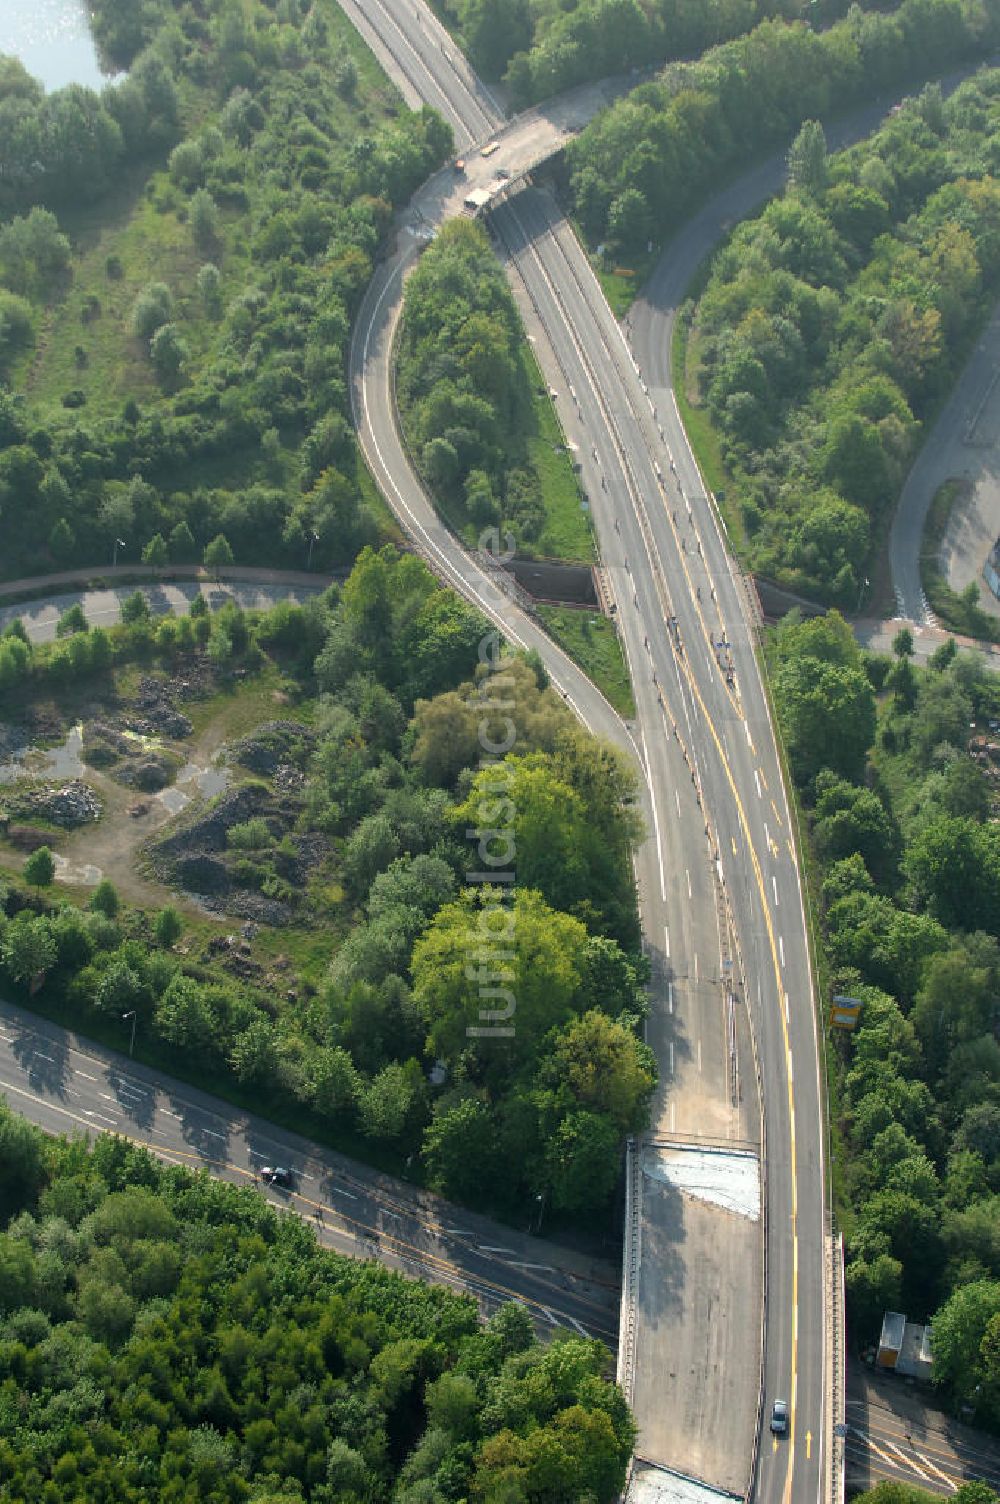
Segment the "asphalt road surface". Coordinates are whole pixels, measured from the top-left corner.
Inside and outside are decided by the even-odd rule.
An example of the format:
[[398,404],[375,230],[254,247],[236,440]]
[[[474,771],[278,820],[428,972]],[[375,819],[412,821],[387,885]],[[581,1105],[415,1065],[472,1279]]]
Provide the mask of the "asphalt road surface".
[[31,641],[46,642],[56,639],[58,619],[72,606],[81,605],[89,625],[107,627],[120,621],[122,602],[139,588],[146,597],[153,615],[185,614],[197,595],[205,596],[213,610],[230,600],[247,609],[267,609],[282,600],[300,603],[326,587],[327,581],[310,584],[250,581],[231,579],[220,583],[168,581],[137,585],[113,585],[70,590],[18,604],[0,606],[0,631],[14,618],[20,618]]
[[[401,236],[401,256],[381,270],[359,319],[352,363],[352,387],[362,444],[384,492],[440,573],[489,610],[515,642],[538,647],[560,686],[592,727],[629,748],[643,774],[650,835],[637,861],[645,933],[658,983],[650,1026],[665,1079],[659,1118],[693,1110],[687,1085],[712,1104],[715,1136],[735,1137],[724,1110],[729,1084],[719,1024],[729,977],[756,1026],[766,1109],[768,1298],[764,1374],[766,1395],[790,1401],[793,1425],[786,1444],[764,1450],[755,1485],[757,1498],[816,1500],[823,1490],[826,1429],[824,1170],[817,1036],[794,843],[741,580],[731,570],[724,542],[663,382],[648,392],[574,237],[551,201],[530,190],[513,197],[491,217],[495,236],[534,311],[535,353],[561,404],[567,437],[576,444],[634,681],[637,705],[635,728],[623,728],[594,691],[442,528],[414,476],[397,437],[391,387],[391,347],[403,274],[419,252]],[[715,1414],[714,1395],[722,1392],[728,1425],[697,1438],[706,1482],[728,1489],[737,1473],[748,1486],[758,1420],[759,1343],[720,1365],[703,1326],[700,1361],[681,1381],[704,1396],[703,1423]],[[368,25],[391,37],[393,54],[405,57],[408,81],[429,103],[447,99],[449,118],[462,145],[481,138],[483,100],[442,57],[448,43],[427,47],[426,11],[391,0],[378,0],[365,8]],[[663,1373],[654,1366],[644,1384],[640,1361],[634,1398],[641,1431],[661,1402]],[[725,976],[727,903],[740,945]],[[640,1302],[637,1353],[657,1340]],[[761,1299],[743,1271],[735,1296],[751,1308]],[[717,999],[705,1009],[695,988],[714,972]],[[422,193],[415,208],[419,223],[434,225],[435,206]],[[692,1305],[682,1279],[672,1304],[681,1314]],[[676,1265],[650,1271],[650,1279],[676,1280]],[[653,1463],[683,1468],[684,1455],[651,1457]],[[674,1081],[681,1044],[691,1068]],[[504,162],[502,134],[493,162]]]
[[882,1481],[904,1482],[948,1497],[964,1482],[980,1480],[1000,1491],[1000,1447],[994,1439],[956,1421],[935,1407],[926,1386],[912,1384],[902,1376],[885,1373],[853,1360],[848,1365],[847,1398],[846,1475],[852,1487],[871,1489]]
[[[149,1148],[161,1159],[254,1188],[274,1204],[312,1220],[322,1243],[349,1256],[375,1258],[395,1268],[473,1295],[487,1314],[510,1299],[524,1303],[542,1332],[559,1328],[594,1336],[614,1349],[617,1339],[618,1292],[616,1263],[593,1259],[493,1222],[358,1163],[75,1034],[0,999],[0,1091],[11,1107],[50,1133],[117,1133]],[[286,1192],[260,1183],[259,1172],[265,1163],[293,1169],[294,1187]]]

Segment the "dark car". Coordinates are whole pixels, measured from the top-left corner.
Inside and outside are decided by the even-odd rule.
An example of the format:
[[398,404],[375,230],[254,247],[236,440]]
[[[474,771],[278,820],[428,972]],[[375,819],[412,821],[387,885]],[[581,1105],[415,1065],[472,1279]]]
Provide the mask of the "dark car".
[[284,1188],[291,1188],[293,1184],[293,1173],[289,1168],[280,1166],[263,1166],[260,1173],[265,1183]]
[[777,1436],[785,1436],[788,1431],[788,1403],[780,1399],[773,1402],[770,1422],[770,1431]]

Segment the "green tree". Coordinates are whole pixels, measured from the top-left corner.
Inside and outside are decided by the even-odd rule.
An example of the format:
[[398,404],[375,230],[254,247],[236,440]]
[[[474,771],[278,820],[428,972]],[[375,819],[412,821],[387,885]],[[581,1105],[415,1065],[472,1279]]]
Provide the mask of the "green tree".
[[121,620],[127,626],[133,626],[150,621],[151,614],[149,604],[145,594],[139,588],[121,602]]
[[49,548],[54,560],[61,564],[69,563],[75,553],[75,535],[64,517],[59,517],[54,525],[49,535]]
[[154,934],[158,945],[169,950],[175,945],[183,930],[183,923],[177,910],[171,906],[166,906],[157,913],[154,923]]
[[499,1169],[496,1160],[496,1125],[487,1104],[471,1096],[450,1104],[439,1103],[423,1136],[422,1157],[427,1171],[428,1185],[444,1194],[470,1204],[480,1204],[489,1197],[492,1182]]
[[628,1028],[595,1010],[571,1022],[557,1035],[550,1055],[542,1068],[543,1076],[567,1087],[581,1107],[610,1119],[622,1134],[638,1133],[647,1125],[649,1103],[657,1078],[655,1055]]
[[627,252],[638,252],[645,249],[651,230],[652,219],[646,195],[639,188],[631,187],[626,189],[612,201],[608,213],[608,234]]
[[869,1262],[864,1259],[854,1259],[848,1264],[845,1274],[845,1288],[853,1327],[861,1343],[873,1341],[877,1338],[883,1316],[886,1310],[898,1310],[902,1297],[902,1263],[888,1254],[879,1254]]
[[817,120],[807,120],[802,125],[789,150],[787,161],[789,187],[815,198],[821,197],[827,187],[829,172],[826,137],[823,127]]
[[26,881],[34,886],[45,887],[51,885],[55,874],[55,863],[53,855],[49,847],[44,845],[39,847],[26,858],[22,871]]
[[174,976],[157,1002],[155,1012],[155,1026],[161,1037],[182,1050],[204,1051],[216,1045],[216,1023],[204,989],[196,980],[179,974]]
[[392,1062],[381,1070],[366,1087],[361,1089],[358,1102],[360,1120],[363,1131],[372,1138],[394,1141],[402,1140],[423,1118],[426,1095],[423,1074],[417,1061],[411,1060],[404,1063]]
[[187,364],[189,357],[189,351],[175,324],[167,323],[158,328],[153,335],[150,344],[150,356],[152,364],[158,378],[164,386],[171,388],[177,384]]
[[217,205],[211,194],[203,188],[199,188],[194,194],[190,202],[189,217],[193,236],[196,244],[203,252],[210,249],[219,241],[221,230],[221,223]]
[[1000,1281],[980,1280],[954,1291],[934,1316],[932,1326],[933,1376],[935,1384],[945,1389],[955,1401],[977,1404],[977,1387],[984,1381],[996,1376],[984,1373],[982,1346],[991,1322],[1000,1314]]
[[161,533],[157,532],[151,537],[142,550],[141,558],[143,563],[152,567],[158,571],[164,567],[168,561],[169,556],[167,544]]
[[581,1111],[569,1114],[559,1125],[546,1154],[547,1175],[553,1204],[556,1209],[575,1213],[598,1210],[607,1204],[617,1179],[620,1156],[620,1138],[614,1124],[607,1116]]
[[579,921],[550,909],[537,892],[519,887],[511,905],[496,905],[496,893],[464,894],[457,902],[443,906],[414,948],[411,966],[415,999],[423,1014],[433,1052],[451,1062],[471,1047],[504,1070],[511,1059],[532,1059],[542,1036],[571,1017],[580,980],[580,959],[587,933]]
[[915,835],[905,856],[904,866],[917,894],[943,924],[956,928],[979,929],[994,933],[1000,932],[1000,831],[965,818],[940,816],[927,821]]
[[75,603],[60,616],[57,623],[56,634],[59,638],[77,633],[87,632],[89,627],[86,616],[80,603]]
[[[41,1136],[22,1118],[14,1113],[3,1102],[0,1106],[0,1205],[0,1222],[5,1226],[21,1210],[32,1205],[42,1185],[45,1171]],[[0,1275],[0,1291],[5,1282]],[[2,1303],[10,1309],[6,1299]]]
[[130,321],[132,332],[140,338],[151,340],[158,330],[169,323],[173,310],[173,298],[169,288],[164,283],[150,283],[137,296],[132,308]]
[[49,925],[45,919],[22,913],[9,923],[3,931],[0,952],[4,966],[11,977],[22,984],[33,984],[50,970],[56,959],[56,946]]
[[118,914],[120,906],[119,896],[116,887],[108,878],[102,878],[95,888],[91,897],[89,906],[91,910],[102,915],[108,919],[114,919]]
[[224,534],[219,533],[206,545],[203,556],[203,562],[205,566],[213,571],[217,580],[219,580],[221,568],[233,566],[233,550]]
[[196,549],[195,541],[187,522],[182,519],[172,529],[169,536],[169,558],[176,562],[188,562],[194,558]]
[[781,663],[775,679],[775,691],[793,770],[798,780],[807,781],[823,767],[830,767],[852,780],[861,776],[867,753],[874,740],[875,726],[874,696],[866,676],[860,669],[826,663],[805,656]]

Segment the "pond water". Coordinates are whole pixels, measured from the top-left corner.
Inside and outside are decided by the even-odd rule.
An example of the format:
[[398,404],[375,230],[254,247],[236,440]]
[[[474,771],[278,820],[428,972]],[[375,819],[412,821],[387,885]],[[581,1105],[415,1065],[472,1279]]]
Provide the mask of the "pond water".
[[49,780],[68,780],[81,777],[86,770],[82,758],[83,729],[81,724],[70,729],[64,741],[55,747],[43,751],[38,749],[31,743],[15,748],[11,748],[8,754],[9,760],[0,763],[0,784],[11,783],[21,777],[29,776]]
[[40,80],[48,91],[76,83],[99,90],[109,80],[101,71],[95,44],[91,33],[85,0],[0,0],[0,53],[17,56],[33,76]]

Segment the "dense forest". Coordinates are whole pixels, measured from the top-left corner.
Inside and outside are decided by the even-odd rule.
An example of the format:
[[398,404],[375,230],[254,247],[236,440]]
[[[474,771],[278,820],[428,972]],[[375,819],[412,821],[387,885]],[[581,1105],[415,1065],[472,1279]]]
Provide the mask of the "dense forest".
[[846,1236],[848,1313],[854,1339],[863,1346],[876,1339],[884,1309],[904,1310],[915,1320],[933,1319],[935,1378],[951,1403],[972,1406],[978,1422],[1000,1430],[1000,1015],[1000,777],[984,731],[1000,714],[1000,685],[976,655],[957,653],[949,640],[922,670],[912,664],[912,635],[902,628],[892,658],[864,656],[843,619],[835,615],[803,623],[790,619],[777,630],[771,648],[774,693],[793,776],[807,811],[810,842],[820,870],[813,887],[822,915],[824,992],[855,995],[864,1005],[856,1031],[831,1037],[836,1086],[832,1109],[840,1145],[835,1172]]
[[523,328],[510,290],[484,230],[476,223],[460,219],[445,225],[406,284],[404,314],[398,351],[397,390],[406,434],[424,477],[449,517],[460,527],[472,523],[476,536],[486,527],[500,523],[524,548],[539,538],[545,519],[539,478],[528,457],[526,439],[533,412]]
[[798,592],[854,609],[871,557],[919,442],[923,420],[946,395],[972,337],[991,307],[1000,265],[1000,184],[990,173],[1000,116],[1000,72],[979,73],[945,101],[934,84],[892,114],[870,140],[828,159],[821,126],[807,122],[791,147],[789,189],[757,218],[739,227],[718,255],[692,317],[688,375],[712,417],[733,482],[728,500],[739,507],[750,567]]
[[0,1106],[0,1491],[9,1504],[142,1504],[197,1500],[199,1504],[360,1501],[429,1504],[589,1499],[608,1504],[619,1494],[635,1431],[621,1392],[605,1379],[609,1357],[598,1342],[575,1338],[538,1345],[526,1310],[510,1304],[482,1327],[471,1299],[320,1250],[312,1229],[296,1217],[278,1214],[255,1192],[168,1167],[118,1138],[50,1141]]
[[852,6],[846,17],[825,31],[813,31],[807,22],[764,21],[746,36],[709,50],[699,61],[668,66],[656,81],[642,84],[597,117],[566,150],[573,212],[591,245],[604,244],[610,254],[629,257],[645,251],[648,239],[663,242],[732,174],[766,150],[787,143],[803,121],[867,102],[914,79],[936,76],[961,59],[980,60],[996,45],[998,21],[991,0],[906,0],[891,13]]
[[0,509],[4,530],[3,572],[17,575],[71,562],[109,561],[120,538],[120,561],[133,561],[157,534],[174,561],[191,560],[221,532],[239,560],[323,567],[346,562],[379,534],[349,423],[345,362],[350,328],[392,212],[448,153],[451,133],[432,111],[406,112],[334,1],[191,5],[161,1],[97,7],[97,35],[115,62],[131,61],[128,78],[97,93],[75,86],[46,95],[11,58],[0,65],[0,220],[0,383]]
[[776,16],[827,20],[847,8],[840,0],[822,0],[817,5],[799,0],[781,4],[758,0],[706,0],[695,7],[678,0],[436,0],[436,9],[457,34],[476,68],[488,79],[504,79],[518,108],[590,80],[649,66],[665,60],[696,56],[707,48],[748,31],[764,18]]
[[[219,972],[178,942],[178,929],[98,888],[85,910],[51,896],[52,864],[35,851],[19,881],[5,889],[0,931],[0,972],[13,991],[86,1027],[135,1010],[140,1036],[174,1075],[194,1069],[297,1118],[303,1129],[416,1164],[428,1183],[456,1198],[518,1216],[528,1202],[570,1220],[606,1211],[616,1183],[623,1137],[642,1128],[655,1079],[654,1058],[639,1038],[647,973],[641,951],[629,848],[638,833],[634,779],[615,753],[584,734],[535,661],[502,655],[500,640],[473,611],[435,583],[422,562],[389,549],[363,552],[345,585],[307,607],[279,606],[261,617],[237,609],[156,623],[141,611],[110,632],[72,630],[51,648],[31,650],[13,627],[0,641],[0,665],[16,659],[8,708],[23,715],[33,693],[91,674],[94,684],[135,660],[196,682],[203,664],[234,683],[282,664],[295,711],[232,748],[231,765],[246,769],[213,806],[194,805],[150,849],[151,868],[172,885],[256,896],[250,910],[291,932],[303,927],[328,958],[317,985],[284,980],[285,993]],[[105,728],[84,740],[85,756],[108,758],[114,734]],[[503,744],[500,756],[484,759],[483,747]]]

